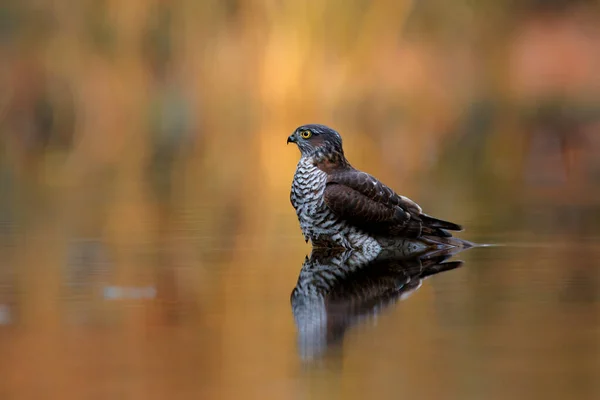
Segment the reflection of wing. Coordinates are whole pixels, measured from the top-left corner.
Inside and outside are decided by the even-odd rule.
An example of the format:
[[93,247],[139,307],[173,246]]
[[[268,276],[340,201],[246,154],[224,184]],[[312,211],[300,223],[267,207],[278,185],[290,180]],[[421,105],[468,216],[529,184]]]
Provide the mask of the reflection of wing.
[[451,236],[446,230],[463,230],[460,226],[453,223],[436,219],[422,213],[421,208],[413,201],[397,194],[391,189],[369,174],[355,170],[346,170],[329,175],[324,195],[325,204],[339,217],[369,232],[388,235],[412,237],[419,237],[423,234],[446,237]]
[[423,278],[459,267],[463,263],[459,261],[444,262],[454,254],[448,252],[424,253],[407,257],[394,254],[379,254],[374,257],[351,251],[334,254],[327,254],[315,249],[310,257],[305,260],[297,284],[292,293],[291,301],[298,332],[300,351],[304,357],[310,358],[324,352],[329,346],[339,342],[343,337],[347,328],[359,320],[377,313],[400,299],[405,298],[419,288]]

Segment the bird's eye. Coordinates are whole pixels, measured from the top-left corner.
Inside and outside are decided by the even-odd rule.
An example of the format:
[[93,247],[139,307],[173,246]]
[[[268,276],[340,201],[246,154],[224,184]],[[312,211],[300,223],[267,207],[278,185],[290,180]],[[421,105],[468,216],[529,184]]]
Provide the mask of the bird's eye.
[[308,130],[304,130],[306,131],[302,131],[300,134],[303,139],[308,139],[312,136],[312,132]]

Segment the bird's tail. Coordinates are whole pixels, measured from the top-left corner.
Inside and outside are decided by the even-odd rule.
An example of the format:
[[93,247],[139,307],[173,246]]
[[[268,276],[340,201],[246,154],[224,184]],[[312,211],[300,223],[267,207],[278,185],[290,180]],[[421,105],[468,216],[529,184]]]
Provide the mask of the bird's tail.
[[463,230],[462,226],[457,224],[432,217],[426,214],[421,214],[420,216],[422,223],[422,234],[424,235],[441,237],[442,238],[449,238],[453,235],[447,230],[454,231],[461,231]]
[[457,224],[432,217],[426,214],[421,214],[420,217],[424,225],[431,228],[439,228],[447,230],[456,231],[462,231],[463,227]]

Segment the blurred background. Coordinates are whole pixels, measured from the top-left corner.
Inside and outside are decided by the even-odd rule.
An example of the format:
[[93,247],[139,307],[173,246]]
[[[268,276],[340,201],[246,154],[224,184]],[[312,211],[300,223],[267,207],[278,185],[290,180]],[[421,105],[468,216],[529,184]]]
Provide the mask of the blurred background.
[[[299,152],[284,142],[298,125],[321,122],[341,132],[349,161],[421,204],[429,214],[465,225],[464,238],[489,243],[535,243],[545,248],[517,258],[482,256],[488,268],[511,264],[515,274],[472,276],[462,270],[456,273],[465,305],[481,296],[481,279],[502,293],[513,280],[535,279],[537,271],[520,268],[542,258],[549,281],[573,280],[576,293],[597,264],[600,185],[600,3],[594,0],[462,1],[327,0],[316,2],[264,0],[83,0],[76,2],[37,0],[0,1],[0,355],[0,395],[3,399],[56,398],[222,398],[255,397],[291,398],[366,393],[395,394],[388,377],[413,371],[417,380],[439,362],[433,349],[418,362],[395,367],[374,362],[371,348],[363,346],[346,370],[348,353],[308,373],[298,364],[289,296],[307,251],[288,195]],[[553,361],[570,371],[573,384],[588,376],[587,396],[600,392],[591,379],[598,362],[585,359],[589,368],[579,374],[567,369],[574,351],[556,340],[548,348],[563,348]],[[571,393],[571,386],[535,386],[549,375],[522,378],[529,398]],[[432,399],[453,392],[459,399],[485,388],[448,382],[430,388]],[[421,321],[421,330],[405,330],[403,341],[428,344],[437,323]],[[427,315],[435,306],[432,292],[413,303],[409,316]],[[496,322],[493,327],[465,323],[472,310],[461,310],[465,328],[514,331],[515,325]],[[588,293],[585,321],[597,321],[596,285]],[[600,342],[586,335],[585,348],[600,352]],[[558,323],[549,304],[546,322],[552,331]],[[527,371],[537,367],[537,356],[518,364]],[[497,398],[524,393],[497,387]],[[522,318],[519,322],[540,330],[540,320]],[[507,373],[506,360],[485,359]],[[538,293],[553,294],[556,286],[541,284]],[[417,395],[423,385],[409,385],[404,393]],[[388,341],[398,340],[397,330],[388,329]],[[470,374],[498,371],[473,367]],[[523,347],[537,342],[533,334]]]

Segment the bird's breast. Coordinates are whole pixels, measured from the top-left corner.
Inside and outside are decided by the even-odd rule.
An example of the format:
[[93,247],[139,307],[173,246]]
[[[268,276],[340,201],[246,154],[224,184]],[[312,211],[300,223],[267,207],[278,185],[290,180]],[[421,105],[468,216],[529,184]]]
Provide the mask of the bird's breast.
[[293,205],[296,210],[299,217],[308,216],[318,211],[323,205],[323,193],[327,178],[326,174],[315,166],[310,159],[302,158],[298,164],[292,185],[291,196],[291,200]]

